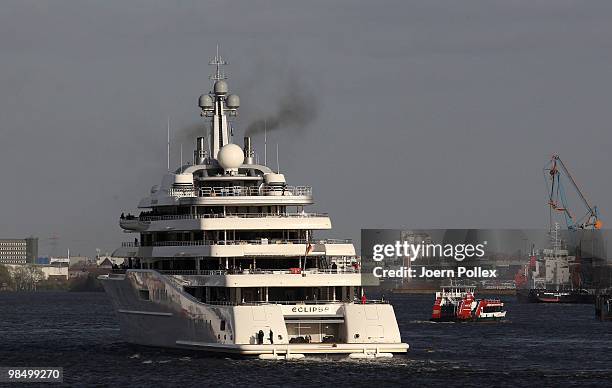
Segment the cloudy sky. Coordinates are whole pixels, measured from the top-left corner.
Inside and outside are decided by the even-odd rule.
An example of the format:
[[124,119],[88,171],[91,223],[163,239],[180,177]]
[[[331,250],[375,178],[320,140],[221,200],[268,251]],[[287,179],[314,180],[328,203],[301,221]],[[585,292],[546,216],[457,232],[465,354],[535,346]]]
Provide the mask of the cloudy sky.
[[[133,211],[138,201],[166,170],[165,140],[166,120],[170,117],[173,130],[172,165],[177,166],[181,142],[187,160],[194,146],[182,130],[200,122],[196,97],[210,89],[208,62],[218,44],[229,63],[230,89],[241,96],[243,109],[235,123],[237,141],[250,122],[275,111],[291,93],[315,97],[312,121],[303,128],[285,128],[269,134],[269,146],[280,145],[280,167],[291,184],[313,184],[317,211],[330,211],[335,229],[331,235],[358,238],[360,228],[399,227],[545,227],[549,221],[542,168],[552,153],[560,153],[593,203],[599,205],[605,223],[612,211],[610,153],[612,146],[612,2],[548,0],[480,1],[242,1],[162,1],[4,0],[0,9],[0,237],[39,236],[41,253],[50,253],[50,236],[58,236],[57,254],[69,247],[73,253],[94,254],[96,248],[111,252],[121,241],[133,239],[123,234],[117,224],[121,211]],[[254,139],[258,152],[263,153],[262,137]]]

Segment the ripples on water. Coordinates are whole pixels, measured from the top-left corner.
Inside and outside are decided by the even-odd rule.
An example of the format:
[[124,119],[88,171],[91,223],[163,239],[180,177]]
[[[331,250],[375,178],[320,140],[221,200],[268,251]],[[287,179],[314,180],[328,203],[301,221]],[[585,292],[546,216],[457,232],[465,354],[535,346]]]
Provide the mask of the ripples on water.
[[396,296],[392,297],[403,338],[411,347],[409,354],[388,360],[366,360],[330,359],[310,357],[296,361],[267,361],[210,357],[200,353],[161,350],[128,345],[122,342],[114,314],[104,293],[0,293],[0,366],[64,366],[65,383],[76,386],[122,386],[179,385],[184,387],[217,385],[316,386],[326,385],[343,386],[386,385],[423,386],[457,385],[464,386],[515,386],[608,385],[612,383],[612,322],[603,323],[595,320],[593,305],[552,305],[518,304],[511,298],[507,299],[508,320],[502,323],[468,324],[438,324],[427,322],[433,301],[431,296]]

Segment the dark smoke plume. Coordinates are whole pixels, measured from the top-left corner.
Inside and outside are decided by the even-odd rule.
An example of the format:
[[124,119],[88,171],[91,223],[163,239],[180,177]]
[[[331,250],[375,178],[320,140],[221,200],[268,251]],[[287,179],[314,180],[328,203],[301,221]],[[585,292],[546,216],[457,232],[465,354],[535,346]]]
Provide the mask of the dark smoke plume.
[[[289,83],[286,94],[280,100],[276,112],[261,115],[250,122],[245,131],[245,136],[250,136],[263,134],[265,127],[267,131],[272,131],[283,129],[297,131],[301,131],[315,120],[317,113],[317,101],[314,94],[310,93],[299,86],[297,82],[294,81]],[[196,137],[203,136],[209,141],[210,124],[208,119],[182,126],[178,129],[172,129],[173,133],[173,147],[177,147],[182,143],[184,146],[184,156],[187,158],[193,147]]]
[[264,130],[271,131],[280,129],[295,130],[302,130],[308,126],[316,117],[317,107],[315,96],[300,88],[296,83],[292,83],[289,88],[287,93],[280,101],[277,111],[260,117],[251,122],[246,129],[245,136],[251,136],[264,133]]
[[203,137],[207,138],[209,134],[209,130],[210,126],[207,120],[202,120],[199,122],[195,122],[182,127],[177,130],[174,136],[174,143],[178,143],[186,145],[190,150],[195,142],[197,137]]

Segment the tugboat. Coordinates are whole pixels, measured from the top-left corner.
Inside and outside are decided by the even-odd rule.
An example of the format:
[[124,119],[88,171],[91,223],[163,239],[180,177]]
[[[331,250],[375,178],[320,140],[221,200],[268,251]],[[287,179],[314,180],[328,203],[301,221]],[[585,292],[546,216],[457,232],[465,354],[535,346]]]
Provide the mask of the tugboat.
[[436,293],[436,299],[433,308],[432,316],[430,320],[436,322],[458,322],[481,321],[496,321],[505,318],[507,312],[503,308],[504,304],[498,299],[475,299],[474,295],[475,287],[469,286],[451,286],[443,286],[440,291]]

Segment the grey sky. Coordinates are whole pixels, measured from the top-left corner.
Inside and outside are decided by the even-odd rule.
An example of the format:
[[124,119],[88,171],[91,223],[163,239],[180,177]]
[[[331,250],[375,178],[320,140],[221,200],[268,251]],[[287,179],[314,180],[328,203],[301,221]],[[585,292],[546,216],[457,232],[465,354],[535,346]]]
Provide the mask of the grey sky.
[[[275,109],[291,83],[319,96],[316,120],[304,131],[280,131],[270,135],[269,144],[280,143],[280,163],[291,184],[313,184],[318,210],[330,211],[335,229],[331,235],[357,238],[360,227],[546,227],[548,217],[542,168],[550,154],[557,151],[567,163],[592,202],[599,205],[605,223],[611,208],[610,151],[612,147],[612,2],[608,1],[336,1],[301,2],[269,1],[29,1],[3,1],[0,11],[0,199],[1,237],[36,235],[41,238],[41,253],[49,253],[48,237],[55,232],[60,237],[58,254],[69,245],[74,253],[93,254],[96,248],[112,251],[120,241],[134,238],[121,233],[117,223],[121,210],[132,210],[165,170],[165,118],[170,115],[175,131],[198,122],[197,96],[210,88],[207,63],[218,42],[229,63],[230,89],[241,96],[243,109],[236,123],[238,142],[250,120]],[[185,159],[190,158],[193,144],[184,142]],[[178,162],[178,144],[173,146],[173,166]],[[262,138],[254,141],[261,155]]]

